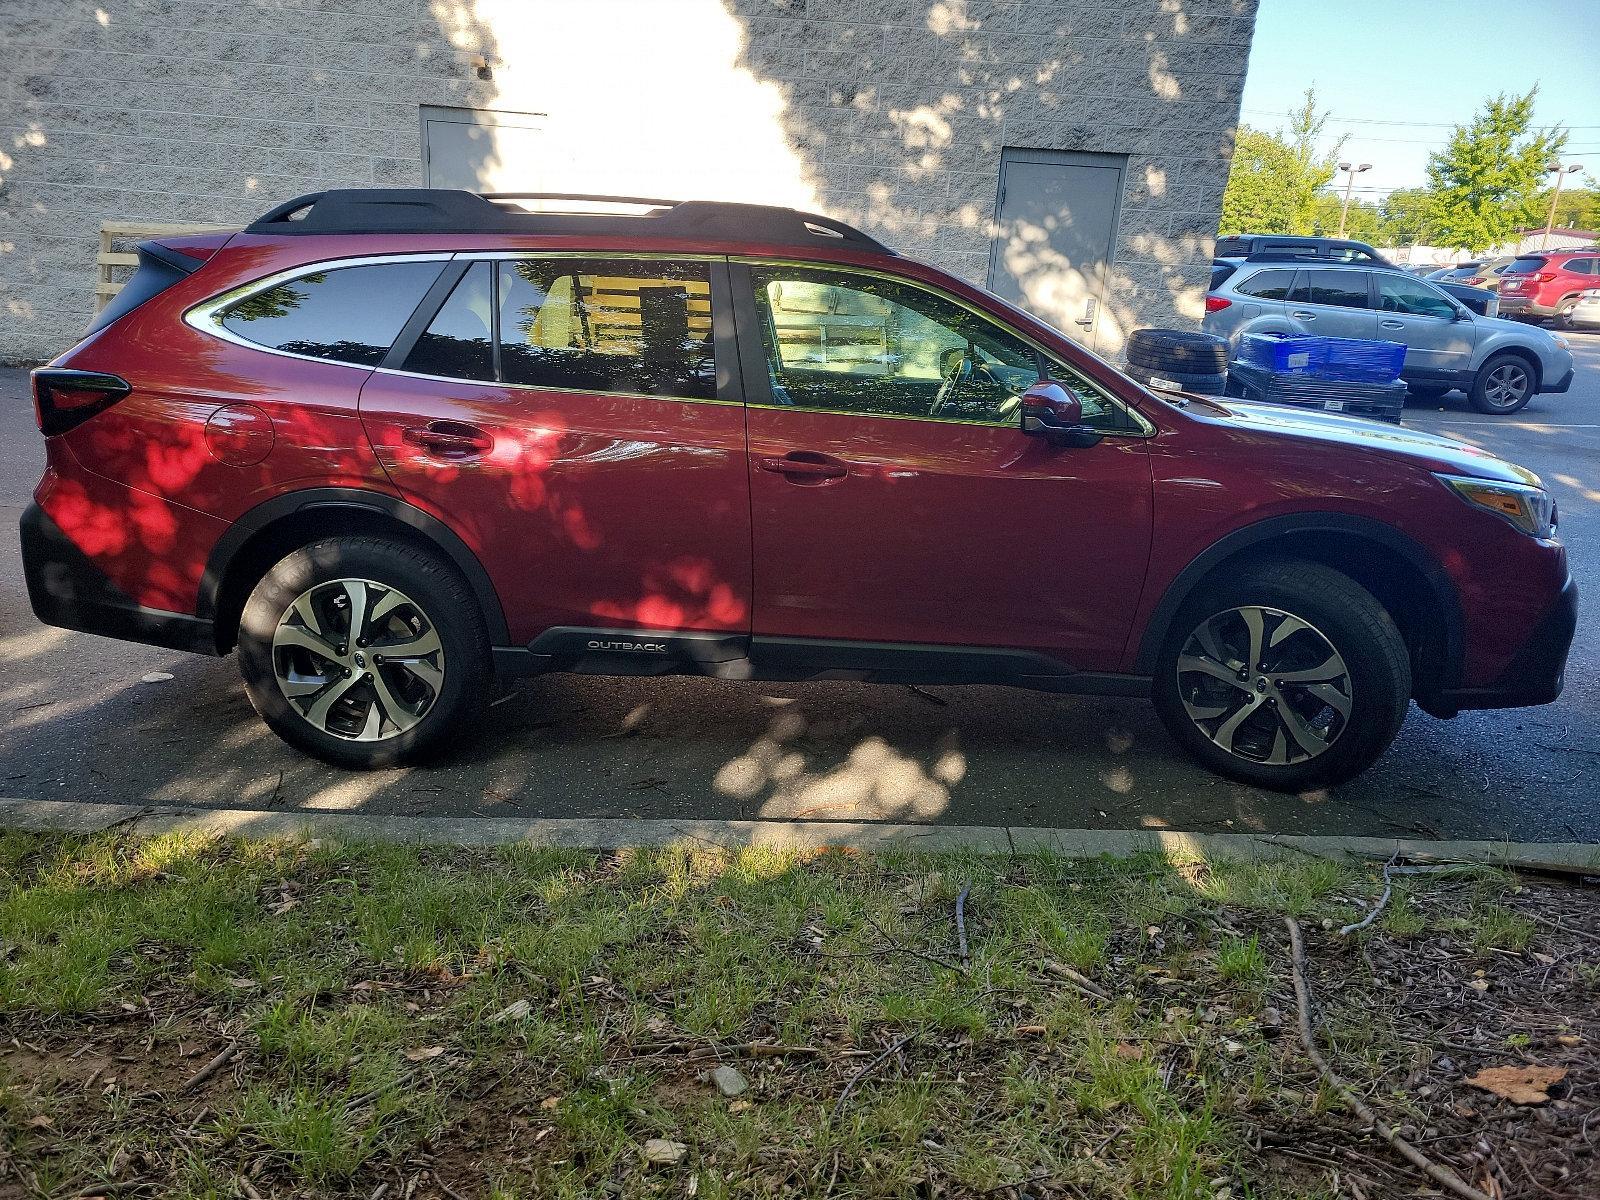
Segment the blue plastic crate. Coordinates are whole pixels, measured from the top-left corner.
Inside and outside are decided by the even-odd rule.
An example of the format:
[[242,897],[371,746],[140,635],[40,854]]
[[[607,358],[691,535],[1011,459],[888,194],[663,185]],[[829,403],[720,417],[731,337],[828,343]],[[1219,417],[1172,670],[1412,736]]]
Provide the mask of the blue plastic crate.
[[1314,335],[1246,334],[1240,340],[1235,360],[1247,366],[1282,374],[1305,375],[1333,380],[1382,383],[1398,379],[1405,360],[1406,348],[1402,343],[1372,339],[1352,339]]

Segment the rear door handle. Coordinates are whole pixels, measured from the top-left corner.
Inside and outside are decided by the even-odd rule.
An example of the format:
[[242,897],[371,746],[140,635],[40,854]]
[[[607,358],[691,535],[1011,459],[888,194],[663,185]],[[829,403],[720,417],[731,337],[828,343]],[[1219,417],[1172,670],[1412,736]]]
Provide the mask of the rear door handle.
[[485,430],[467,423],[436,419],[425,426],[406,428],[402,434],[403,439],[410,444],[439,456],[454,459],[477,457],[489,452],[494,446],[494,437]]
[[1404,329],[1404,323],[1397,320],[1385,320],[1380,323],[1381,327],[1389,329]]
[[1291,311],[1290,315],[1295,318],[1308,321],[1317,319],[1315,313],[1299,310],[1297,311]]
[[848,467],[844,462],[829,455],[806,451],[793,451],[783,456],[762,456],[757,459],[757,469],[783,475],[792,482],[813,484],[846,477],[848,473]]

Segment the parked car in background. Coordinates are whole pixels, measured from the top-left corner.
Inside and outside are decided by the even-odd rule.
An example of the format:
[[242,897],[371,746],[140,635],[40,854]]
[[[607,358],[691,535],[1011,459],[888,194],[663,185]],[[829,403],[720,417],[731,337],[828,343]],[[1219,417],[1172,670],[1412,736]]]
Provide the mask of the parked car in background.
[[1517,318],[1566,320],[1575,308],[1581,293],[1600,284],[1600,250],[1591,248],[1587,250],[1542,252],[1518,257],[1506,269],[1500,286],[1501,310],[1504,315]]
[[[1019,308],[826,216],[742,204],[636,201],[642,212],[529,212],[530,199],[408,189],[322,192],[280,205],[244,230],[142,243],[137,272],[80,343],[32,376],[48,464],[20,527],[33,611],[48,624],[215,655],[237,649],[247,695],[270,727],[299,749],[350,768],[389,765],[460,745],[504,677],[551,672],[976,684],[1151,698],[1177,742],[1213,769],[1256,785],[1299,791],[1349,779],[1385,752],[1415,699],[1432,714],[1547,703],[1559,695],[1578,608],[1552,497],[1533,473],[1461,442],[1354,419],[1152,392]],[[1310,285],[1385,295],[1374,271],[1332,266],[1306,271]]]
[[1369,244],[1351,240],[1310,236],[1263,234],[1237,234],[1217,238],[1213,257],[1221,259],[1247,259],[1270,255],[1284,259],[1311,259],[1341,262],[1354,262],[1396,267]]
[[1516,260],[1516,255],[1507,255],[1488,260],[1479,264],[1476,270],[1470,275],[1464,278],[1451,280],[1471,286],[1492,290],[1498,290],[1506,272]]
[[1461,387],[1480,411],[1502,415],[1522,409],[1535,394],[1567,392],[1573,378],[1573,359],[1564,338],[1508,321],[1476,314],[1432,283],[1391,269],[1332,263],[1313,266],[1244,262],[1207,296],[1204,329],[1235,344],[1243,334],[1276,332],[1397,341],[1408,347],[1402,376],[1418,398],[1432,398]]
[[1488,289],[1447,281],[1429,281],[1441,290],[1464,304],[1476,314],[1485,316],[1494,317],[1499,315],[1499,298],[1496,292]]
[[1566,319],[1569,326],[1576,329],[1600,329],[1600,287],[1585,290],[1580,294],[1576,303]]
[[1474,276],[1485,264],[1481,261],[1474,260],[1455,264],[1436,269],[1427,274],[1426,278],[1435,282],[1450,282],[1463,281]]

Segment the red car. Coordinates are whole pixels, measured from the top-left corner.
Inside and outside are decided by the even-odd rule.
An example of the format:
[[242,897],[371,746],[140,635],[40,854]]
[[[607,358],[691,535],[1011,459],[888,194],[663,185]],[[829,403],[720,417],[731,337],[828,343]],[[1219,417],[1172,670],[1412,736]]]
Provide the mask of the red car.
[[1582,292],[1600,286],[1600,249],[1592,247],[1586,250],[1542,252],[1520,256],[1505,269],[1499,291],[1501,315],[1507,317],[1554,318],[1565,322],[1572,313]]
[[1300,789],[1350,778],[1385,751],[1414,699],[1430,713],[1544,703],[1558,696],[1577,607],[1552,500],[1534,475],[1470,446],[1385,425],[1147,390],[1027,313],[826,217],[739,204],[642,202],[616,213],[530,211],[531,202],[444,191],[330,191],[284,204],[239,233],[146,242],[138,271],[82,342],[33,377],[49,464],[21,529],[32,606],[49,624],[239,659],[248,693],[271,728],[304,751],[352,768],[407,760],[467,732],[499,678],[542,672],[1012,684],[1067,693],[1152,697],[1176,739],[1215,770],[1268,787]]

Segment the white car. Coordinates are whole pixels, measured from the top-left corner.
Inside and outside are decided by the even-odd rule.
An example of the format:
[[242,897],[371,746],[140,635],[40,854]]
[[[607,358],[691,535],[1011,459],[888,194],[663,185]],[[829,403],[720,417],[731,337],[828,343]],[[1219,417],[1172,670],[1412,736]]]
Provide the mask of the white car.
[[1566,319],[1568,326],[1573,328],[1600,329],[1600,288],[1591,288],[1580,293],[1573,309],[1568,314]]

